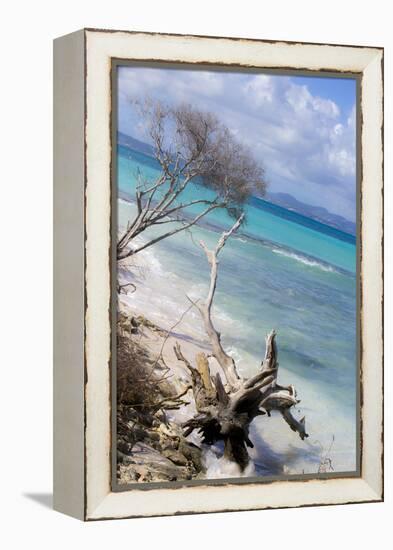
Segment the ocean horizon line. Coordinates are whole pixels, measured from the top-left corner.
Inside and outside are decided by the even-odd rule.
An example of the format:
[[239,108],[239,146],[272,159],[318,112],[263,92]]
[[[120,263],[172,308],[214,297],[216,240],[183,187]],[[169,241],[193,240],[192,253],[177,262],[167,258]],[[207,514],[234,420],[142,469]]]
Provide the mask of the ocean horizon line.
[[[247,241],[256,243],[270,248],[272,252],[284,255],[311,267],[318,267],[324,271],[337,273],[345,276],[354,277],[355,273],[351,271],[295,248],[264,238],[260,238],[243,231],[239,231],[232,237],[236,240],[246,239]],[[219,233],[228,228],[224,226],[205,219],[201,219],[197,225],[200,227],[216,233]],[[119,190],[117,198],[131,204],[137,203],[134,198],[126,192]],[[183,213],[184,221],[190,220],[191,216],[187,216],[187,214]]]
[[[323,221],[318,220],[314,218],[290,209],[284,207],[262,197],[252,195],[250,198],[249,204],[263,210],[263,206],[272,206],[275,211],[274,214],[278,216],[278,212],[284,212],[289,214],[286,218],[290,221],[329,235],[354,245],[356,245],[356,235],[338,228]],[[254,202],[261,203],[263,205],[256,204]],[[312,222],[312,224],[308,223],[308,220]],[[318,226],[313,227],[316,223]]]
[[[274,214],[285,213],[284,218],[292,222],[309,228],[342,240],[351,244],[356,245],[356,234],[345,231],[314,217],[307,216],[293,209],[289,209],[265,198],[257,195],[251,195],[246,203],[250,205],[262,210],[269,206],[276,211]],[[118,152],[121,156],[121,147],[144,157],[150,161],[157,162],[153,154],[133,148],[133,147],[118,140],[117,142]],[[124,134],[123,135],[134,140],[142,145],[148,146],[149,145],[131,136]],[[198,185],[197,180],[193,183]]]

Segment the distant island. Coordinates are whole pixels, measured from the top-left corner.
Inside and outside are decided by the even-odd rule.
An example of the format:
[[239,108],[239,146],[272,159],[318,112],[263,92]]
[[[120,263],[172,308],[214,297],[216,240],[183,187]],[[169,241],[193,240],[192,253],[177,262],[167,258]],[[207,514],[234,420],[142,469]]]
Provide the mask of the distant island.
[[154,156],[154,150],[152,146],[139,140],[119,131],[117,133],[117,141],[118,145],[123,146],[152,157]]
[[[267,192],[263,199],[277,205],[335,228],[348,234],[356,235],[356,224],[339,215],[332,213],[323,207],[310,205],[302,202],[298,200],[289,193],[275,192]],[[118,146],[119,145],[132,149],[148,156],[154,157],[154,150],[152,146],[128,135],[119,131],[117,135]]]
[[289,210],[291,210],[310,218],[333,227],[347,233],[354,235],[356,235],[356,224],[339,215],[333,214],[323,207],[310,205],[300,201],[288,193],[279,193],[267,192],[264,198],[266,200]]

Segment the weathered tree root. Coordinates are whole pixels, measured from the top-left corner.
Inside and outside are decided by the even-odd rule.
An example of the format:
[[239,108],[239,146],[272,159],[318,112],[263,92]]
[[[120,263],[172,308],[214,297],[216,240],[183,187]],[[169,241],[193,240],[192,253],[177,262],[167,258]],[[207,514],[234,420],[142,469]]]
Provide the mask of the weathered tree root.
[[243,471],[249,462],[247,447],[253,447],[249,434],[249,426],[255,417],[266,414],[270,415],[272,410],[279,411],[292,430],[298,432],[301,439],[308,437],[305,428],[305,418],[298,420],[292,415],[291,408],[299,402],[293,386],[280,386],[277,381],[278,370],[277,351],[275,339],[276,334],[274,330],[267,335],[265,356],[258,373],[250,378],[244,379],[238,374],[234,359],[226,353],[221,343],[220,335],[214,326],[211,317],[211,311],[217,280],[218,254],[225,244],[228,237],[234,233],[242,223],[242,216],[228,232],[223,233],[214,251],[208,250],[205,244],[201,242],[201,246],[205,251],[211,268],[209,292],[206,300],[203,304],[195,303],[201,315],[212,349],[212,354],[217,361],[226,379],[225,386],[219,373],[212,380],[206,355],[199,354],[196,369],[183,354],[178,342],[174,348],[177,359],[183,362],[191,374],[193,392],[197,414],[192,418],[183,424],[184,436],[188,435],[195,429],[202,435],[202,442],[210,445],[220,440],[224,441],[224,456],[238,464]]

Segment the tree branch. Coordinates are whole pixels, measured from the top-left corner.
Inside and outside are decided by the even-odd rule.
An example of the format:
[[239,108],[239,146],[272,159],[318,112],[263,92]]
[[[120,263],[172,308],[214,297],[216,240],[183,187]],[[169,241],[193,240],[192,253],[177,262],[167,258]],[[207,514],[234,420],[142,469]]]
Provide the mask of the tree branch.
[[[249,196],[257,190],[263,194],[266,186],[263,169],[246,148],[234,138],[232,133],[214,114],[195,109],[189,105],[183,104],[175,107],[147,98],[144,102],[135,101],[153,144],[155,158],[159,165],[161,174],[157,180],[152,184],[144,180],[139,169],[137,175],[136,198],[137,214],[120,238],[118,245],[118,259],[124,259],[147,247],[130,247],[134,250],[128,250],[134,239],[152,225],[157,224],[164,218],[187,207],[187,202],[176,207],[176,202],[182,202],[180,198],[190,181],[198,177],[198,181],[214,192],[215,198],[205,204],[221,202],[231,214],[240,210]],[[167,232],[162,238],[172,237],[177,232]],[[206,209],[202,215],[206,215],[210,210]],[[185,227],[191,227],[193,223]]]
[[211,316],[211,309],[214,297],[217,281],[217,275],[218,261],[217,256],[224,246],[228,238],[239,228],[243,221],[244,215],[242,214],[232,227],[231,229],[223,233],[215,249],[210,251],[201,240],[200,245],[204,250],[211,268],[210,277],[210,284],[207,298],[203,304],[195,304],[202,317],[206,331],[211,343],[213,356],[216,358],[225,375],[228,384],[232,390],[239,388],[240,384],[240,378],[237,372],[234,360],[225,351],[221,343],[221,337],[219,332],[215,328]]
[[[210,283],[207,297],[204,303],[191,302],[200,311],[212,349],[212,354],[219,364],[227,380],[227,388],[224,385],[218,372],[214,378],[215,396],[211,396],[207,406],[201,402],[198,392],[193,390],[198,414],[183,425],[186,436],[197,428],[202,435],[202,442],[210,444],[223,439],[225,446],[224,455],[237,463],[243,471],[249,460],[247,448],[253,446],[249,436],[249,426],[254,418],[267,412],[269,416],[272,410],[278,411],[292,430],[297,432],[302,440],[308,436],[305,429],[305,418],[298,420],[292,415],[291,408],[299,403],[293,386],[282,386],[277,383],[278,368],[279,364],[275,339],[276,334],[273,329],[266,337],[265,355],[258,373],[248,379],[241,378],[237,372],[235,362],[225,351],[221,343],[220,335],[214,327],[211,317],[211,311],[217,283],[218,255],[228,239],[240,226],[243,218],[241,216],[230,230],[222,234],[215,249],[211,250],[202,242],[200,242],[210,264]],[[202,388],[202,377],[178,350],[177,357],[185,363],[194,376],[194,387]]]
[[193,367],[189,360],[183,355],[180,345],[177,341],[173,349],[178,360],[184,363],[191,375],[194,399],[197,410],[199,413],[206,412],[210,406],[214,403],[216,396],[216,392],[211,385],[205,383],[204,377],[198,369]]
[[132,249],[128,251],[124,250],[120,250],[118,254],[118,261],[129,257],[157,243],[166,238],[174,235],[195,225],[200,219],[213,210],[221,206],[215,204],[210,206],[201,213],[194,218],[193,220],[178,228],[176,228],[153,239],[136,248]]

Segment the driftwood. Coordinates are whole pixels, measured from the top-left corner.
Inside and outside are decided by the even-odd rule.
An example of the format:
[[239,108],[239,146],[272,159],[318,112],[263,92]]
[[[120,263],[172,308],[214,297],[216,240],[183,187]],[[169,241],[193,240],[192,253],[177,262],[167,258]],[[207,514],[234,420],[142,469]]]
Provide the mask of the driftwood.
[[197,414],[192,418],[183,424],[184,436],[188,435],[194,430],[198,430],[204,443],[213,444],[220,440],[224,441],[224,456],[238,464],[243,471],[250,459],[246,447],[253,447],[249,434],[249,426],[255,417],[266,414],[270,416],[271,411],[278,411],[292,430],[297,432],[302,440],[308,436],[305,429],[305,418],[298,420],[292,415],[291,408],[299,402],[293,386],[283,386],[277,383],[278,368],[277,349],[275,340],[276,334],[274,330],[267,335],[265,356],[257,373],[250,378],[244,379],[238,374],[234,359],[225,352],[221,342],[221,338],[212,321],[211,311],[217,282],[218,266],[218,255],[228,239],[240,226],[243,220],[242,215],[229,231],[223,233],[214,250],[209,250],[203,242],[200,243],[205,252],[210,265],[210,284],[208,294],[204,303],[194,302],[203,320],[205,329],[210,341],[213,356],[219,365],[224,376],[224,382],[219,373],[212,379],[206,355],[200,354],[196,357],[197,367],[193,366],[183,354],[178,342],[174,348],[177,359],[183,363],[191,374],[192,386]]

